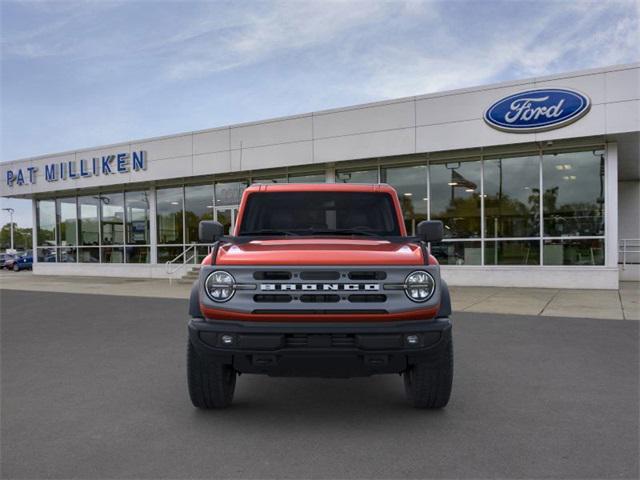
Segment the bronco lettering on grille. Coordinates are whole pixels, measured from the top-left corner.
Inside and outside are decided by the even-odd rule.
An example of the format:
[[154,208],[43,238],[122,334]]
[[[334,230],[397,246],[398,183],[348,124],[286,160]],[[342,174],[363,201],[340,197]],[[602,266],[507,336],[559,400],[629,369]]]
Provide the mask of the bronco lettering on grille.
[[338,291],[342,290],[347,291],[379,291],[380,287],[379,284],[369,283],[365,284],[320,283],[280,283],[276,284],[272,283],[267,283],[259,285],[262,291]]

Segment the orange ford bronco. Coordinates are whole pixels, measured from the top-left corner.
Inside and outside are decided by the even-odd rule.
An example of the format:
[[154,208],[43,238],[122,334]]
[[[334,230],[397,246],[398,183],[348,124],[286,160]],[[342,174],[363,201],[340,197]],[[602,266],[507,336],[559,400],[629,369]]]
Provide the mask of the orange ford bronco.
[[250,373],[277,376],[311,376],[344,378],[386,373],[402,373],[409,403],[419,408],[442,408],[448,403],[452,386],[453,362],[449,293],[436,260],[429,252],[428,244],[442,239],[442,222],[424,221],[418,224],[416,237],[408,237],[396,191],[387,185],[313,184],[286,184],[282,185],[254,185],[244,190],[235,227],[231,236],[224,236],[222,224],[204,220],[199,227],[200,242],[212,245],[211,252],[205,259],[191,293],[188,352],[188,384],[191,402],[198,408],[223,408],[232,402],[237,374]]

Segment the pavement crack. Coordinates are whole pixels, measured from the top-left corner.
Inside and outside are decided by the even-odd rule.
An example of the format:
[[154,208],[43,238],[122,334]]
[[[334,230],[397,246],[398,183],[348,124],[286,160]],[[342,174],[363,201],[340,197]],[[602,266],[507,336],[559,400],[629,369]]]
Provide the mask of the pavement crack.
[[547,301],[543,307],[538,313],[537,315],[539,316],[543,314],[543,313],[552,301],[557,297],[560,292],[560,290],[558,289],[551,298]]

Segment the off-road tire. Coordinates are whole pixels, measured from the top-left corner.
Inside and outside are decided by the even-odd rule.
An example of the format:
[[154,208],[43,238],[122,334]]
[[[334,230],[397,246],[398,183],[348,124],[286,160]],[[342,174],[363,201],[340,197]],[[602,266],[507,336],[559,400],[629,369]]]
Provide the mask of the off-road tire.
[[188,343],[187,362],[189,395],[192,403],[195,407],[203,409],[223,408],[230,405],[232,401],[234,393],[237,375],[232,366],[218,362],[208,361],[204,361],[197,353],[190,340]]
[[418,363],[411,366],[403,373],[406,396],[411,405],[417,408],[424,408],[433,409],[442,408],[446,406],[449,400],[452,388],[453,372],[453,347],[451,338],[444,347],[439,358],[435,361]]

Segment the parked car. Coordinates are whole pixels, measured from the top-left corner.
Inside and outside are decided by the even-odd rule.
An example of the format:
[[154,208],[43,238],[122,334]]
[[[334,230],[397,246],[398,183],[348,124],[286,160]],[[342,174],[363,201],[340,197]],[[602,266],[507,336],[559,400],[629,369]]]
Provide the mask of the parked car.
[[12,269],[16,256],[15,254],[4,254],[4,258],[2,259],[1,268],[4,269]]
[[18,257],[17,257],[13,263],[12,269],[16,272],[27,269],[32,269],[33,261],[33,257],[31,253],[26,253]]

